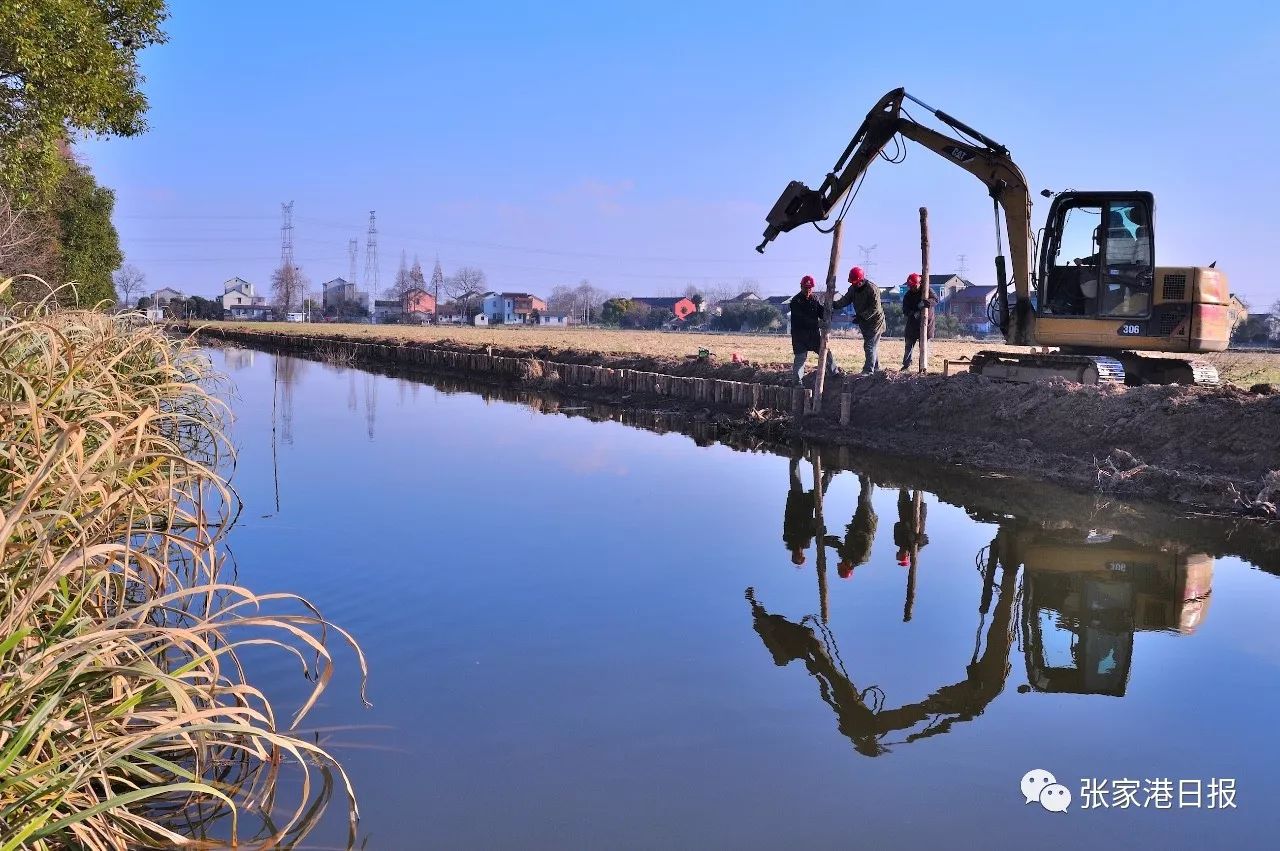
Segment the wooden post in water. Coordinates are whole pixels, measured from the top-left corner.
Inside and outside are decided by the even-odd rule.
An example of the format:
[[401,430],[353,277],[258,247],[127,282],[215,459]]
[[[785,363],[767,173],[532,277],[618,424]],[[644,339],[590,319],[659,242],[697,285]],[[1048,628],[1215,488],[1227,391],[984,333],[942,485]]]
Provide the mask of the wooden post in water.
[[826,359],[828,355],[828,339],[833,303],[835,295],[835,284],[840,252],[842,232],[842,219],[837,219],[832,228],[832,240],[826,284],[826,291],[824,299],[823,322],[818,358],[818,370],[814,384],[814,396],[812,409],[815,414],[820,414],[822,409],[822,396],[825,383],[826,369]]
[[918,563],[919,541],[922,534],[922,493],[919,489],[913,493],[913,511],[912,538],[909,550],[909,568],[907,588],[903,619],[904,623],[911,620],[913,611],[916,588],[916,578]]
[[922,264],[921,281],[923,301],[920,313],[919,346],[919,372],[923,374],[928,371],[928,328],[929,310],[927,309],[929,292],[929,250],[928,215],[926,206],[919,209],[920,219]]
[[817,562],[816,566],[819,596],[821,620],[825,623],[829,620],[829,612],[826,565],[825,524],[823,512],[823,471],[820,451],[815,447],[812,451],[812,458],[814,490],[814,515],[817,551]]

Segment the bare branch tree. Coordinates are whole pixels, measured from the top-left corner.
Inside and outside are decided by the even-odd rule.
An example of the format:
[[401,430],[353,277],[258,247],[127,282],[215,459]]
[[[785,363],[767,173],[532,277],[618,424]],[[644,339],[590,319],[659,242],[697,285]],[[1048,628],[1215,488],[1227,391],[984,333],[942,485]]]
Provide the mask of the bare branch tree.
[[487,285],[487,279],[484,271],[476,267],[460,267],[454,275],[446,279],[446,292],[453,300],[463,306],[466,315],[471,316],[475,314],[474,304],[479,296],[485,292]]
[[577,298],[575,291],[572,287],[565,285],[557,285],[551,291],[546,300],[548,312],[552,314],[562,314],[570,316],[577,316],[575,309]]
[[308,283],[299,266],[293,266],[282,266],[276,269],[272,276],[271,283],[275,306],[282,313],[294,312],[301,303],[307,288]]
[[139,268],[132,264],[126,264],[115,273],[115,287],[118,293],[121,304],[128,309],[135,306],[137,297],[141,296],[146,290],[146,280],[145,275]]
[[411,279],[405,253],[402,249],[399,267],[393,282],[383,293],[384,298],[400,300],[413,285]]
[[575,306],[575,315],[578,321],[588,323],[599,321],[602,315],[602,305],[609,297],[607,293],[596,287],[588,279],[582,279],[574,291],[577,299]]
[[[0,189],[0,280],[22,275],[33,275],[42,278],[51,285],[56,285],[57,269],[57,247],[50,235],[53,231],[52,224],[42,227],[40,215],[22,209],[6,192]],[[48,289],[28,280],[15,282],[14,287],[19,300],[31,300],[47,294]]]
[[445,286],[445,279],[439,259],[437,256],[431,277],[429,286],[436,304],[436,313],[433,317],[433,321],[438,321],[440,313],[440,294],[441,288]]
[[416,254],[413,262],[408,274],[409,280],[409,285],[408,289],[417,289],[426,291],[426,282],[423,270]]

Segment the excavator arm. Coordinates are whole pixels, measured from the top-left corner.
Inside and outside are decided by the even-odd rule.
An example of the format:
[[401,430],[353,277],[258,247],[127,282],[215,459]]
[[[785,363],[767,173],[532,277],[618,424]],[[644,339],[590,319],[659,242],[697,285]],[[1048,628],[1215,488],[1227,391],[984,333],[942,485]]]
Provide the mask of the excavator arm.
[[[858,183],[874,160],[897,134],[920,144],[974,175],[985,184],[995,204],[1003,211],[1008,237],[1015,301],[1011,308],[1008,299],[1008,280],[1003,252],[996,256],[997,294],[1000,326],[1007,342],[1026,345],[1032,342],[1032,309],[1030,295],[1034,288],[1032,272],[1033,237],[1030,194],[1024,176],[1004,146],[941,111],[927,105],[898,88],[885,95],[870,112],[820,187],[815,190],[796,180],[789,184],[768,214],[764,238],[756,250],[762,253],[767,244],[780,234],[807,223],[825,220]],[[903,112],[903,99],[911,100],[948,126],[975,141],[971,143],[950,136],[916,122]]]

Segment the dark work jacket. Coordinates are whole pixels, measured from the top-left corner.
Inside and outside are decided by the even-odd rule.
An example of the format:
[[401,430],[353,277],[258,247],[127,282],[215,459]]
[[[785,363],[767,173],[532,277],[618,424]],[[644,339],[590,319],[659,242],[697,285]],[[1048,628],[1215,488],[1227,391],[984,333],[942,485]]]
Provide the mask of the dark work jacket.
[[783,542],[788,550],[807,549],[813,542],[816,532],[816,495],[814,490],[805,490],[800,480],[793,474],[790,484],[784,511]]
[[844,295],[833,304],[833,310],[840,310],[851,304],[855,307],[855,318],[864,337],[868,337],[885,332],[886,323],[878,287],[868,282],[859,287],[852,284]]
[[794,296],[789,303],[790,313],[790,324],[793,352],[817,352],[820,347],[821,337],[820,328],[823,312],[822,303],[816,298],[802,291]]
[[878,524],[878,518],[872,506],[869,484],[864,484],[858,502],[857,508],[851,521],[846,527],[846,534],[843,540],[830,536],[827,543],[835,548],[842,560],[849,562],[851,567],[857,567],[866,563],[869,559]]
[[934,335],[936,322],[935,318],[937,298],[933,292],[922,286],[913,290],[909,288],[903,299],[902,305],[905,322],[905,336],[912,339],[919,339],[919,327],[920,313],[923,304],[928,304],[927,334],[931,339]]

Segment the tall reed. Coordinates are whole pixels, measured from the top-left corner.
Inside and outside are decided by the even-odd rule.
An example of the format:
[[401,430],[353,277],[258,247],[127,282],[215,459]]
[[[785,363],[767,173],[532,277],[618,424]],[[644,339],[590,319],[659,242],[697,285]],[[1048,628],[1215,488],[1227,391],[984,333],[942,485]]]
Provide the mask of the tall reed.
[[[314,705],[334,671],[327,639],[336,636],[353,648],[364,682],[366,663],[356,643],[299,597],[282,593],[256,594],[226,578],[225,536],[239,505],[220,471],[228,468],[227,412],[211,390],[211,366],[188,341],[172,339],[136,316],[36,306],[23,315],[0,314],[0,849],[76,847],[90,849],[227,845],[270,847],[290,844],[309,832],[331,795],[345,796],[353,832],[358,810],[349,780],[335,760],[297,730],[299,722]],[[264,647],[292,654],[313,683],[309,696],[287,722],[245,675],[241,650]]]

